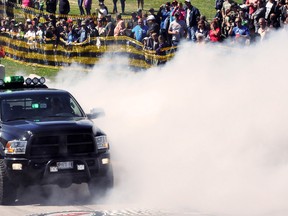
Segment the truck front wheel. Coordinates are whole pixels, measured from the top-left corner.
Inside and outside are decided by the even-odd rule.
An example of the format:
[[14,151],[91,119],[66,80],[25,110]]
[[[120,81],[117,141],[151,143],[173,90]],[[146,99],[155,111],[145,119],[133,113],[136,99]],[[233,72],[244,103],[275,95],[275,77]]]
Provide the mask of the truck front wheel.
[[16,199],[17,195],[17,186],[13,184],[12,183],[8,177],[7,168],[5,162],[1,158],[0,163],[0,204],[3,205],[9,205],[14,203]]
[[113,188],[114,182],[114,180],[112,168],[111,167],[105,176],[91,179],[89,183],[88,181],[88,186],[90,194],[91,197],[100,198],[101,198],[106,195],[109,190]]

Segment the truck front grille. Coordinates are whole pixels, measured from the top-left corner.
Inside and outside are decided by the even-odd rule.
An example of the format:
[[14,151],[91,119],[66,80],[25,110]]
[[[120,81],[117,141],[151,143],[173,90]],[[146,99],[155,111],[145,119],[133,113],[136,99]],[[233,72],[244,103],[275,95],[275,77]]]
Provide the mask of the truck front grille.
[[94,137],[89,134],[62,134],[60,135],[36,135],[32,138],[31,142],[30,151],[30,155],[33,156],[41,157],[66,156],[86,154],[95,152]]

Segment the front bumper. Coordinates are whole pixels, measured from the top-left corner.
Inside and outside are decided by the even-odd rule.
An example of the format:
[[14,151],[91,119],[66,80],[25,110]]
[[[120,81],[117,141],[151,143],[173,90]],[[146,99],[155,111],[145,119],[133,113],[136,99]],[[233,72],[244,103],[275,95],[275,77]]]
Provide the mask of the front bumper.
[[73,183],[77,183],[78,184],[91,181],[89,179],[105,176],[108,172],[110,168],[110,153],[103,153],[94,157],[89,157],[57,159],[36,159],[14,158],[6,158],[4,159],[7,169],[8,175],[10,179],[14,184],[27,186],[29,185],[38,184],[42,185],[45,184],[57,184],[61,186],[69,185]]

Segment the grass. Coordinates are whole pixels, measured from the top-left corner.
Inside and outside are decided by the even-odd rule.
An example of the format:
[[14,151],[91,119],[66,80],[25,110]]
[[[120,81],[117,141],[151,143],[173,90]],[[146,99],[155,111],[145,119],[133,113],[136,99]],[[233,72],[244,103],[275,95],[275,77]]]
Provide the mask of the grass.
[[[207,18],[211,20],[214,16],[216,11],[215,11],[214,7],[215,3],[215,0],[191,0],[192,5],[198,8],[199,9],[201,14],[206,16]],[[144,11],[148,12],[147,11],[151,8],[153,8],[157,11],[161,5],[164,4],[169,1],[172,2],[172,0],[144,0]],[[125,11],[126,14],[129,14],[133,12],[136,12],[138,8],[137,1],[138,0],[126,0],[126,4]],[[70,0],[71,10],[70,14],[80,14],[79,11],[78,7],[77,0]],[[105,0],[104,2],[105,4],[108,8],[109,13],[113,11],[113,1],[111,0]],[[99,8],[98,4],[98,0],[94,0],[92,4],[92,10],[90,11],[95,12],[95,8]],[[117,3],[118,12],[122,10],[121,9],[120,0],[118,0]],[[238,3],[242,2],[242,0],[235,0],[235,2],[239,2]],[[178,0],[176,1],[184,3],[184,0]]]
[[[192,0],[192,4],[200,10],[201,14],[205,15],[208,18],[213,18],[215,14],[214,4],[215,0]],[[168,1],[154,0],[144,0],[144,11],[148,11],[151,8],[155,8],[153,9],[158,10],[161,5],[166,3]],[[126,0],[125,14],[129,14],[132,12],[136,12],[138,8],[137,7],[137,0]],[[79,14],[79,8],[78,10],[77,0],[70,0],[71,10],[70,14]],[[113,12],[113,1],[111,0],[105,0],[104,2],[105,4],[108,8],[109,12]],[[98,0],[94,0],[92,4],[92,12],[95,12],[95,9],[100,6],[98,6]],[[120,0],[118,0],[117,4],[118,12],[122,10],[121,9]],[[184,0],[180,1],[184,3]]]
[[6,75],[19,75],[19,73],[26,75],[33,74],[35,74],[39,76],[43,76],[48,78],[52,78],[58,73],[59,69],[55,69],[44,67],[40,67],[28,65],[24,64],[20,62],[16,62],[12,60],[7,59],[3,58],[5,59],[1,59],[1,64],[5,66],[5,71]]

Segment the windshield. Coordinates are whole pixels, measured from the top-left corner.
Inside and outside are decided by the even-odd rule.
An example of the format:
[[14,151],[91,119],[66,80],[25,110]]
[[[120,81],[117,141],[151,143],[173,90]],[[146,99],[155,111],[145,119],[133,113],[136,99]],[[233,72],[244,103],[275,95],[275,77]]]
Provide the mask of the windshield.
[[19,95],[15,96],[11,95],[11,97],[7,98],[2,98],[0,104],[1,102],[1,117],[2,121],[9,121],[25,119],[31,119],[41,121],[39,120],[55,117],[84,117],[83,111],[74,98],[67,94],[61,94],[47,94],[43,95],[39,94],[27,95]]

